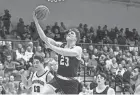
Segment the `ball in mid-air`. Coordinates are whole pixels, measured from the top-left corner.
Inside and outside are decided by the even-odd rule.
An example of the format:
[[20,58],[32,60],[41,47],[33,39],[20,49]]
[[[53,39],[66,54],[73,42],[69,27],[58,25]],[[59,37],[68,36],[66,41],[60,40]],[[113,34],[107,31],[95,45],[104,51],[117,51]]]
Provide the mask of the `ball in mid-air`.
[[45,6],[43,5],[39,5],[41,6],[36,7],[35,12],[35,14],[38,20],[45,20],[47,17],[49,13],[49,9]]

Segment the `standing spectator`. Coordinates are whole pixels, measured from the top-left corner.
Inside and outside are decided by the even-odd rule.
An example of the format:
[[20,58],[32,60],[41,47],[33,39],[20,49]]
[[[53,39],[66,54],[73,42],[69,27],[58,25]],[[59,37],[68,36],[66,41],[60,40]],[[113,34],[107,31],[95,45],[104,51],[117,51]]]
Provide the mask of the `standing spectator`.
[[108,35],[112,41],[116,38],[116,34],[115,29],[111,29],[111,30]]
[[9,34],[10,25],[11,21],[10,22],[11,16],[11,14],[10,14],[8,9],[4,10],[5,13],[3,17],[3,22],[4,26],[6,29],[6,34]]
[[102,34],[101,26],[98,26],[97,33],[97,37],[98,41],[101,41],[103,39]]
[[89,31],[87,23],[86,25],[85,23],[83,28],[84,32],[83,35],[86,35]]
[[125,31],[126,39],[130,39],[132,35],[132,34],[129,29],[130,28],[126,28]]
[[64,38],[66,33],[65,30],[66,32],[66,27],[63,22],[60,23],[61,27],[60,25],[60,31],[62,39],[64,40]]
[[17,26],[17,32],[21,39],[21,40],[25,40],[24,36],[23,36],[25,32],[25,28],[23,27],[25,27],[24,22],[22,18],[20,18],[18,23]]
[[60,32],[60,27],[59,27],[57,22],[56,21],[53,27],[52,25],[52,31],[54,34],[57,28],[58,32],[59,34]]
[[0,18],[0,36],[5,39],[6,37],[6,36],[3,25],[2,18],[1,16]]
[[81,22],[78,27],[79,33],[80,31],[81,39],[82,39],[84,35],[83,24]]
[[136,29],[133,29],[132,31],[133,35],[133,39],[134,41],[139,39],[139,35]]
[[36,27],[34,22],[31,22],[30,26],[29,27],[31,34],[32,41],[33,40],[37,40],[38,39],[38,35],[36,31]]
[[62,39],[60,32],[56,27],[53,33],[55,34],[54,39],[56,41],[61,41]]

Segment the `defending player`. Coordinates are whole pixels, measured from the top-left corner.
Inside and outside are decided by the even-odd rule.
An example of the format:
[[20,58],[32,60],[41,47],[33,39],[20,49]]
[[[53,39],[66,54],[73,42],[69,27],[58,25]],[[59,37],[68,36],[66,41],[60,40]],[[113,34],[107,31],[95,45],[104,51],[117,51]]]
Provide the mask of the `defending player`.
[[33,67],[35,71],[33,74],[32,73],[29,79],[27,79],[27,78],[23,73],[21,77],[22,77],[22,80],[25,85],[25,86],[30,87],[31,85],[32,89],[32,94],[39,95],[37,94],[42,94],[44,92],[43,89],[48,82],[53,79],[53,75],[47,70],[45,72],[44,64],[43,63],[44,61],[42,57],[38,56],[34,56],[33,65]]

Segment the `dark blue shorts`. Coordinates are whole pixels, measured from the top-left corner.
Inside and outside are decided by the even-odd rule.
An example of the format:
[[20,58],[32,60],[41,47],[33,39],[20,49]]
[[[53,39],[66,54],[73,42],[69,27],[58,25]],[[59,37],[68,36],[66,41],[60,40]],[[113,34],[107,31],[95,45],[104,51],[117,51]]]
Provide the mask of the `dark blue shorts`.
[[56,76],[54,76],[54,78],[48,83],[51,85],[56,88],[56,93],[69,94],[78,94],[78,88],[79,84],[78,80],[70,79],[72,80],[63,80],[61,79]]

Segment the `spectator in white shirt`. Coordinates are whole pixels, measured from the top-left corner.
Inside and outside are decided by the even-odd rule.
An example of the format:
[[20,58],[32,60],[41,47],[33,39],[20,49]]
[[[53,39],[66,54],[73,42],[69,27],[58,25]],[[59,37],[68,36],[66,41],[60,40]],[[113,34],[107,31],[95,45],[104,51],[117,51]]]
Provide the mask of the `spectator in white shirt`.
[[117,71],[116,72],[116,76],[120,70],[120,73],[123,77],[124,72],[127,71],[123,68],[122,64],[119,64]]
[[28,46],[26,51],[25,54],[24,58],[23,58],[27,63],[33,55],[32,48],[29,46]]

